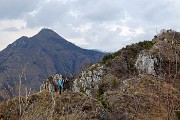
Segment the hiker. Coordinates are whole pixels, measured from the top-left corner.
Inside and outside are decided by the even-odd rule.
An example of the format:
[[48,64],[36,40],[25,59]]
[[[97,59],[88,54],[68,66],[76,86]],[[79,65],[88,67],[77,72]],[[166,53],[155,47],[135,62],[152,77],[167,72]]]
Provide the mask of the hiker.
[[61,79],[59,79],[58,83],[59,89],[59,93],[60,95],[63,90],[63,82],[62,77]]
[[51,85],[52,89],[53,92],[57,92],[58,90],[58,84],[54,81],[52,76],[51,76],[48,78]]

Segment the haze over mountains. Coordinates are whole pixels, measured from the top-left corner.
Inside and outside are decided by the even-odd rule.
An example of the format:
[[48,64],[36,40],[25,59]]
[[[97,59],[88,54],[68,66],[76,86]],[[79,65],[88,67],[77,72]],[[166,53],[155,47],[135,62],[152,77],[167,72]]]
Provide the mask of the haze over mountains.
[[[16,96],[18,81],[18,76],[23,74],[22,79],[26,78],[26,81],[23,80],[21,81],[29,87],[27,88],[38,89],[43,80],[47,78],[47,77],[56,73],[59,73],[66,76],[71,76],[80,72],[83,68],[89,64],[94,64],[101,60],[105,54],[97,51],[83,49],[67,41],[63,38],[53,31],[49,29],[42,29],[38,34],[34,36],[29,38],[25,36],[20,38],[10,45],[5,49],[0,52],[0,92],[0,100],[2,100],[2,96],[6,93],[12,94],[12,90],[15,96]],[[8,96],[5,97],[8,98]]]

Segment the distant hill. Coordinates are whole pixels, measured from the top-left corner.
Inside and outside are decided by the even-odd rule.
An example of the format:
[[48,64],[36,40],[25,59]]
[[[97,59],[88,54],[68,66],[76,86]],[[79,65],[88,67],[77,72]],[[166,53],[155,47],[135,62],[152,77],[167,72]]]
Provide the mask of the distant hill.
[[108,54],[112,54],[114,52],[109,52],[97,49],[91,49],[94,51],[100,52]]
[[[42,29],[38,34],[34,36],[29,38],[25,36],[21,37],[2,51],[0,53],[0,100],[3,100],[2,96],[6,98],[10,97],[4,94],[12,94],[16,96],[17,91],[18,91],[17,87],[19,79],[18,76],[24,71],[22,78],[22,84],[27,85],[29,89],[33,90],[37,90],[44,79],[48,78],[47,77],[56,73],[59,73],[65,76],[71,76],[78,73],[83,69],[87,67],[88,65],[96,63],[102,59],[105,54],[101,52],[90,50],[83,49],[69,42],[50,29]],[[28,79],[25,82],[24,78]]]

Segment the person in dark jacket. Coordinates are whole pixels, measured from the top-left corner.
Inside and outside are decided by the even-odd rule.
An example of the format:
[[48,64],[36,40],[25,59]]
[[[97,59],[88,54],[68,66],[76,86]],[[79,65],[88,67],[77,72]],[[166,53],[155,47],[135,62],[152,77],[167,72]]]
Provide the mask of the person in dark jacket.
[[52,76],[51,76],[48,78],[51,85],[52,85],[52,89],[54,89],[51,91],[58,92],[58,84],[54,81]]

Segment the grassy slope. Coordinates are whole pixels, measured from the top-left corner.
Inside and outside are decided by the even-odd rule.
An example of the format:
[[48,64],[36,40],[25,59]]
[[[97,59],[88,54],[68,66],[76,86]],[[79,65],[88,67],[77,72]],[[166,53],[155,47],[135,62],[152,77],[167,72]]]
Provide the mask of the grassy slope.
[[[52,95],[46,92],[35,94],[29,97],[26,105],[25,99],[23,99],[23,106],[22,119],[50,119],[70,119],[74,120],[83,119],[100,119],[107,120],[111,119],[114,120],[118,119],[129,120],[140,120],[144,119],[149,120],[162,120],[167,119],[168,115],[168,104],[175,110],[180,110],[180,103],[177,101],[180,99],[180,95],[179,86],[178,82],[175,83],[175,88],[170,84],[164,81],[163,78],[144,74],[138,75],[135,69],[134,64],[136,59],[139,52],[143,50],[150,50],[155,53],[153,46],[157,44],[156,37],[153,42],[149,41],[142,42],[128,46],[117,52],[113,54],[105,56],[101,63],[107,67],[108,71],[107,73],[100,82],[99,89],[93,97],[91,98],[82,93],[75,94],[70,92],[65,92],[61,95],[63,96],[55,95],[55,106],[53,106]],[[17,119],[20,117],[19,112],[18,102],[18,98],[1,103],[0,104],[0,114],[6,119]],[[178,119],[175,114],[175,112],[170,110],[170,118],[176,120]],[[167,68],[166,63],[163,70],[165,71]],[[166,62],[165,53],[160,53],[165,56],[164,59]],[[177,77],[176,81],[180,81],[179,77]]]
[[[158,78],[151,76],[143,75],[143,74],[133,78],[128,79],[124,82],[111,74],[107,74],[101,82],[100,87],[103,89],[103,93],[98,90],[95,98],[90,98],[83,93],[79,93],[75,94],[70,92],[64,92],[61,96],[56,94],[55,95],[55,105],[50,93],[45,91],[41,93],[39,93],[29,96],[26,103],[25,98],[22,98],[22,114],[21,118],[28,120],[36,119],[41,120],[59,120],[68,119],[72,120],[85,119],[115,119],[113,120],[123,119],[132,120],[130,119],[138,120],[142,119],[151,120],[163,120],[167,118],[167,107],[168,103],[167,94],[167,90],[172,91],[173,94],[170,94],[170,97],[176,100],[180,98],[180,92],[172,87],[172,86],[162,81]],[[14,98],[16,99],[9,100],[5,102],[0,103],[0,114],[5,118],[2,120],[12,120],[19,119],[20,116],[19,111],[19,105],[18,98]],[[180,103],[174,102],[174,109],[179,111],[178,104]],[[175,114],[173,111],[171,117],[175,118]],[[158,101],[158,94],[160,97],[160,101]]]

